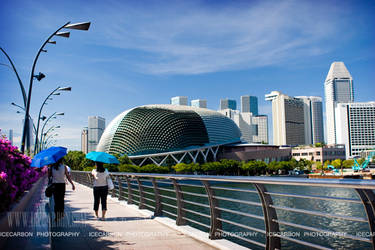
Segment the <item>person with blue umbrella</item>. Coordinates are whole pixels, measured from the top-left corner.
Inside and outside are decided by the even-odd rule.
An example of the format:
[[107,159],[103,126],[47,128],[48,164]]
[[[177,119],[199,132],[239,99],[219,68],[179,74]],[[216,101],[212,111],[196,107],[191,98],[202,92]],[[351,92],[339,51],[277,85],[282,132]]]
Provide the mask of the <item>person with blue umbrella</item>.
[[[97,218],[104,221],[107,210],[107,205],[108,185],[111,180],[109,174],[108,170],[104,168],[103,163],[112,164],[120,164],[116,157],[107,153],[103,152],[98,152],[92,151],[86,155],[86,158],[91,160],[95,162],[95,167],[91,173],[94,179],[93,183],[94,205],[94,211]],[[98,212],[100,202],[102,206],[102,216],[100,219]]]
[[67,153],[67,148],[61,147],[51,147],[35,155],[32,161],[31,166],[38,167],[49,166],[48,175],[49,179],[49,183],[53,186],[52,191],[53,196],[54,200],[54,205],[55,221],[57,221],[64,217],[64,208],[65,184],[65,176],[71,184],[74,191],[75,187],[72,181],[68,172],[67,166],[62,164],[63,158]]

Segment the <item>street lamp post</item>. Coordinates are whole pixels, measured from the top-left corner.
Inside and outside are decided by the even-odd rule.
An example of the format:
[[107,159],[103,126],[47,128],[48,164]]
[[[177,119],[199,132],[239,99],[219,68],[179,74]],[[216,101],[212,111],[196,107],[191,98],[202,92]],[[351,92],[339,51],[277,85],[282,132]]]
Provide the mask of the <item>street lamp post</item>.
[[47,137],[46,138],[42,144],[42,149],[41,147],[42,150],[45,149],[46,145],[49,145],[47,144],[51,142],[48,140],[55,138],[53,137],[58,136],[57,132],[56,134],[50,135]]
[[41,132],[41,137],[40,141],[42,142],[43,138],[42,138],[44,130],[45,127],[48,122],[51,118],[56,118],[58,114],[59,115],[64,115],[64,113],[59,113],[55,112],[50,116],[48,117],[43,125]]
[[26,107],[27,99],[25,89],[23,84],[13,63],[9,56],[8,55],[3,48],[0,47],[0,49],[4,54],[7,58],[11,65],[14,72],[15,73],[20,86],[22,94],[24,105],[24,107]]
[[[25,145],[26,137],[29,137],[27,130],[27,129],[29,125],[29,116],[31,96],[34,77],[39,81],[45,77],[45,75],[41,73],[38,74],[40,75],[34,75],[35,67],[41,52],[47,52],[44,48],[48,42],[49,43],[55,44],[57,42],[49,40],[56,35],[56,36],[60,36],[68,38],[70,36],[70,32],[59,32],[59,31],[65,28],[70,29],[85,30],[89,30],[90,22],[73,24],[70,24],[70,22],[68,22],[62,26],[59,28],[47,38],[40,48],[34,60],[32,67],[28,92],[27,100],[25,108],[25,116],[22,136],[21,145],[21,152],[24,153],[25,149]],[[28,138],[28,143],[30,142],[30,138]]]
[[38,153],[41,149],[42,151],[42,147],[44,139],[48,133],[53,132],[56,128],[60,128],[60,126],[51,126],[45,133],[41,133],[39,142],[37,150],[38,150]]
[[39,140],[38,141],[39,133],[39,127],[40,123],[41,115],[42,110],[48,99],[49,100],[50,100],[50,96],[55,95],[59,95],[61,94],[57,91],[71,91],[71,87],[67,87],[61,88],[63,87],[58,87],[52,91],[45,99],[40,108],[37,123],[36,132],[36,136],[34,146],[34,152],[37,152]]

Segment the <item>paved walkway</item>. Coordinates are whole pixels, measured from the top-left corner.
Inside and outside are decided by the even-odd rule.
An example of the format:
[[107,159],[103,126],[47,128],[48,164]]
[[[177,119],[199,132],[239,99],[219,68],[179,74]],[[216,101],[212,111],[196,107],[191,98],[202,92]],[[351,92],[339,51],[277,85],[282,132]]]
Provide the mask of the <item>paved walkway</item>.
[[51,228],[51,245],[52,249],[62,249],[67,250],[78,249],[190,249],[198,250],[201,249],[215,249],[215,248],[172,229],[152,218],[130,207],[121,204],[113,199],[109,198],[107,206],[108,210],[106,221],[97,220],[94,215],[93,209],[93,198],[92,189],[76,183],[76,190],[71,192],[71,185],[67,185],[67,190],[65,198],[65,205],[66,217],[58,224],[52,223]]

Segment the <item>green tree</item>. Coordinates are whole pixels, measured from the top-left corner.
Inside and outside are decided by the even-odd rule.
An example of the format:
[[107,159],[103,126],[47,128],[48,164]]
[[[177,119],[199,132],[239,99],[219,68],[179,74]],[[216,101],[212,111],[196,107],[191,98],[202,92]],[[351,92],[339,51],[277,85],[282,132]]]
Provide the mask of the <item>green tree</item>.
[[203,164],[202,165],[202,170],[208,174],[216,174],[220,171],[222,170],[222,164],[219,162],[208,162]]
[[267,171],[272,174],[278,174],[278,172],[280,168],[279,163],[277,161],[273,161],[269,163],[267,167]]
[[138,168],[138,172],[143,173],[169,173],[171,168],[163,166],[158,166],[155,164],[149,164],[142,166]]
[[240,166],[240,162],[235,160],[229,159],[223,159],[219,162],[222,164],[223,172],[224,175],[228,174],[231,175],[235,175],[235,174],[239,175]]
[[200,172],[201,169],[199,164],[197,163],[188,163],[190,164],[183,163],[179,163],[172,167],[176,172],[183,173],[187,173],[191,174],[195,172]]
[[82,162],[85,158],[85,154],[81,151],[69,151],[64,157],[64,161],[63,159],[64,164],[69,166],[72,170],[83,170],[83,166],[82,168],[81,165]]
[[344,168],[351,168],[354,164],[354,160],[352,159],[348,159],[350,160],[344,160],[342,164]]
[[136,173],[138,172],[139,168],[138,166],[131,164],[120,164],[118,167],[119,172],[123,172]]
[[343,174],[343,161],[340,159],[335,159],[337,160],[333,160],[331,163],[331,165],[335,167],[336,168],[340,168],[341,170],[341,174]]

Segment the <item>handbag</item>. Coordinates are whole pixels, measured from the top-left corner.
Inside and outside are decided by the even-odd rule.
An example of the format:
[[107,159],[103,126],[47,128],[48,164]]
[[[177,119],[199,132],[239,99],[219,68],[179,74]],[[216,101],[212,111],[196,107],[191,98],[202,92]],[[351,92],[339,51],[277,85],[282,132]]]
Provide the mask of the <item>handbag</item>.
[[114,189],[114,185],[112,180],[111,177],[108,176],[107,179],[108,190],[110,190]]
[[45,196],[49,198],[50,197],[52,196],[54,191],[55,187],[54,183],[52,183],[52,178],[48,183],[48,185],[45,191]]

